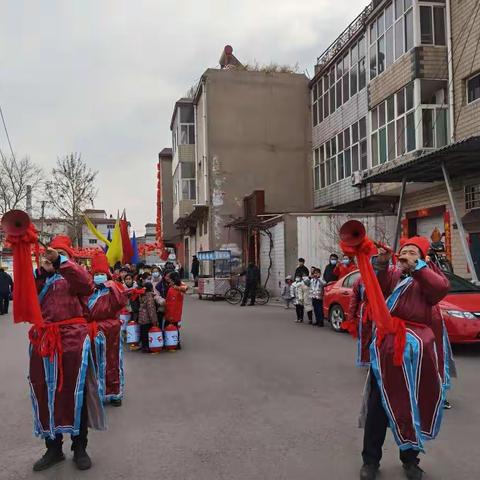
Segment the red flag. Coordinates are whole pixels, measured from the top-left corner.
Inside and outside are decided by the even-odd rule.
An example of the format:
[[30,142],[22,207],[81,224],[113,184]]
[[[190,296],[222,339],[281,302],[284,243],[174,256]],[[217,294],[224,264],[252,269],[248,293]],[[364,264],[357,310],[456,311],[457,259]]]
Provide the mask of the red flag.
[[121,236],[122,240],[123,258],[123,264],[130,263],[134,253],[130,240],[128,232],[128,224],[126,219],[126,215],[125,210],[123,215],[119,222]]

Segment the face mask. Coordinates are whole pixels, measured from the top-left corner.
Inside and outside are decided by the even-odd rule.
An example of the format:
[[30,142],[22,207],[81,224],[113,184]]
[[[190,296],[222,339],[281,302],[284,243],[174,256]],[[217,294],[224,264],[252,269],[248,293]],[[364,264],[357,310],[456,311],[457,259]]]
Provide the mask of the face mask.
[[347,265],[351,262],[347,259],[343,260],[342,259],[342,263],[345,265]]
[[99,274],[94,276],[94,282],[96,285],[100,285],[105,283],[108,279],[108,278],[106,274]]
[[300,282],[301,278],[300,280],[300,277],[296,277],[295,280],[296,282]]
[[144,272],[143,268],[142,270],[141,268],[139,271],[139,274],[143,274]]
[[155,270],[152,274],[152,275],[154,278],[158,278],[160,275],[160,273],[156,271]]
[[335,259],[331,259],[330,262],[331,265],[335,265],[337,264],[337,260]]

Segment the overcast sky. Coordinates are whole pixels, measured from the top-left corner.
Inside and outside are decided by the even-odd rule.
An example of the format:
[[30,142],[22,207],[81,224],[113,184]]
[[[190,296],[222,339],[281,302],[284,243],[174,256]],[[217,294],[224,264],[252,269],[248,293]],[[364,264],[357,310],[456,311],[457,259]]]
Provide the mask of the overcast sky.
[[[169,126],[173,105],[200,77],[206,68],[216,67],[224,45],[231,44],[237,57],[242,62],[297,64],[312,77],[316,58],[341,32],[367,4],[367,0],[187,0],[50,0],[39,2],[24,0],[2,0],[0,19],[0,99],[15,152],[19,156],[28,155],[48,171],[58,156],[79,151],[89,166],[99,171],[97,207],[113,213],[124,208],[138,233],[144,232],[144,223],[155,221],[156,154],[163,148],[172,146]],[[8,146],[4,133],[0,129],[0,148],[5,152]]]

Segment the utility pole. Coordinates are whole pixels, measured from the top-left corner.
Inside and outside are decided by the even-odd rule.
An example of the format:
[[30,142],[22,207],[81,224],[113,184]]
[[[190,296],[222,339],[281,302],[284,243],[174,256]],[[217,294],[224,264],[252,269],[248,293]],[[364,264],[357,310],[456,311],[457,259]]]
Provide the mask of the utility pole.
[[46,201],[42,200],[41,203],[41,216],[40,235],[40,239],[43,243],[44,222]]

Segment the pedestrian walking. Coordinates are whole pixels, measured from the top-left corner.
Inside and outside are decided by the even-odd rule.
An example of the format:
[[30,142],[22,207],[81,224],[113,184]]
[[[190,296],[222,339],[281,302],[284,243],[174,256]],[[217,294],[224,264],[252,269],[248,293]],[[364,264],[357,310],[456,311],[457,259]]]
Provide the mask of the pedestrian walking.
[[293,283],[292,278],[291,276],[287,276],[284,283],[282,290],[281,296],[285,303],[285,309],[290,309],[290,306],[293,304],[294,296],[292,296],[292,288],[291,288]]
[[0,315],[8,314],[9,308],[10,297],[13,292],[13,281],[10,275],[6,272],[4,268],[0,267]]
[[246,270],[239,274],[246,277],[246,285],[245,290],[242,301],[241,306],[245,306],[249,298],[250,300],[249,306],[255,305],[256,291],[260,282],[260,269],[251,261],[248,266]]
[[309,276],[309,271],[307,267],[305,265],[305,259],[303,258],[299,258],[298,261],[298,265],[296,269],[294,274],[294,278],[300,277],[298,278],[302,279],[306,276]]
[[65,236],[59,236],[54,238],[44,254],[41,270],[37,274],[37,285],[44,326],[33,326],[30,332],[31,349],[29,375],[34,416],[34,433],[45,440],[47,451],[33,466],[34,471],[44,470],[65,459],[62,448],[64,434],[71,434],[72,440],[73,459],[78,469],[85,470],[91,468],[91,460],[86,451],[88,432],[88,426],[102,430],[106,429],[104,414],[99,394],[94,365],[88,360],[92,358],[89,326],[84,315],[84,298],[93,293],[93,282],[89,273],[73,261],[73,252],[70,239]]
[[329,258],[329,262],[327,266],[326,267],[325,266],[323,279],[327,284],[338,280],[338,276],[336,275],[334,271],[337,266],[338,262],[338,255],[332,253]]
[[[386,302],[392,316],[400,319],[400,326],[407,330],[399,330],[394,334],[386,334],[381,343],[377,342],[377,330],[373,334],[370,349],[371,366],[366,391],[366,416],[364,422],[363,465],[360,472],[361,480],[372,480],[376,478],[380,463],[387,426],[391,427],[400,452],[400,457],[407,479],[419,480],[424,476],[417,457],[424,448],[424,441],[434,439],[439,432],[443,410],[440,406],[449,384],[445,367],[449,362],[447,349],[443,349],[445,332],[437,319],[436,306],[448,293],[449,281],[438,268],[425,262],[430,242],[421,236],[402,241],[396,266],[390,266],[391,252],[381,248],[374,264],[381,289],[387,297]],[[402,363],[399,367],[394,360],[400,352]],[[381,300],[369,298],[370,303]]]
[[140,338],[141,348],[144,353],[149,353],[149,331],[152,326],[158,326],[157,311],[152,283],[146,282],[144,285],[145,292],[140,297],[140,304],[138,320],[140,327]]
[[119,318],[120,311],[127,305],[127,296],[125,287],[121,283],[111,280],[107,257],[100,251],[92,257],[91,271],[94,282],[94,291],[88,298],[87,302],[90,319],[94,323],[95,327],[92,334],[94,345],[93,353],[96,366],[98,385],[101,398],[105,402],[109,402],[116,407],[121,406],[124,393],[124,386],[123,353],[121,331],[121,322]]
[[200,263],[198,259],[197,255],[193,255],[192,258],[191,270],[191,274],[193,278],[195,287],[198,287],[198,281],[200,270]]
[[313,277],[311,280],[311,294],[313,310],[315,315],[315,325],[319,327],[324,327],[323,299],[324,293],[324,287],[326,283],[321,277],[321,273],[320,269],[316,268],[313,271]]

